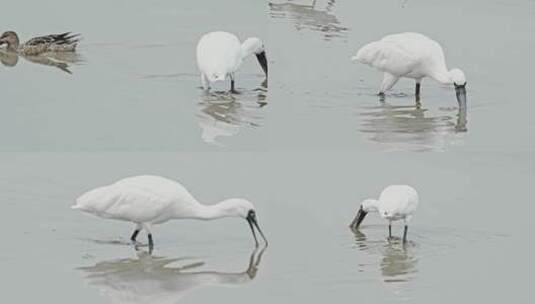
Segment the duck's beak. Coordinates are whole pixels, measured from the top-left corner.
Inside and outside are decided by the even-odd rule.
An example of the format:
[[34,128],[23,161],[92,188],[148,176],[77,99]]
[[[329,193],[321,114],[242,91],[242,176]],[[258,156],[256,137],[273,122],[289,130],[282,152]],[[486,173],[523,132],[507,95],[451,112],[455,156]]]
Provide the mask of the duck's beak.
[[268,67],[266,53],[267,52],[263,51],[257,54],[256,55],[257,59],[263,70],[266,75],[267,78],[268,74]]
[[460,85],[454,84],[456,93],[457,100],[461,109],[466,109],[466,83],[462,85]]
[[350,227],[353,229],[358,229],[358,228],[364,219],[368,212],[364,211],[361,206],[361,208],[358,211],[356,216],[352,222],[351,221]]
[[254,213],[249,213],[249,214],[246,219],[249,224],[250,227],[255,241],[255,246],[258,247],[259,245],[258,239],[257,239],[254,227],[257,229],[264,241],[267,247],[268,243],[268,242],[262,231],[259,226],[258,223],[256,216]]

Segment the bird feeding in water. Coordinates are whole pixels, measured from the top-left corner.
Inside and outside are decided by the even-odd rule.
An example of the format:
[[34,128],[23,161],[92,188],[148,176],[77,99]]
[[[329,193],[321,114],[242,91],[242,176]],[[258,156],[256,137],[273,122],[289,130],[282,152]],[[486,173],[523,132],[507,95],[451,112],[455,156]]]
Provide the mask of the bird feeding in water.
[[226,32],[218,31],[208,33],[202,36],[197,45],[197,62],[200,73],[202,88],[207,91],[210,87],[210,84],[219,81],[224,81],[229,77],[231,82],[231,92],[235,92],[235,74],[240,67],[244,59],[254,53],[267,78],[268,72],[268,68],[266,54],[263,42],[259,38],[253,37],[246,39],[243,43],[233,34]]
[[200,203],[178,182],[159,176],[144,175],[125,178],[109,185],[90,190],[79,197],[72,209],[77,209],[100,217],[131,222],[135,224],[135,229],[130,239],[134,243],[139,232],[144,229],[148,236],[149,249],[152,250],[153,246],[152,229],[153,225],[161,224],[173,219],[189,219],[210,220],[228,217],[238,217],[246,219],[252,232],[257,248],[259,244],[256,236],[255,227],[264,240],[267,247],[267,240],[259,226],[254,205],[247,200],[238,198],[227,199],[213,205],[205,205]]
[[354,61],[369,65],[385,73],[380,89],[379,94],[383,99],[386,91],[392,88],[401,77],[415,79],[416,83],[415,92],[417,105],[420,105],[420,86],[423,78],[429,77],[442,84],[447,85],[453,84],[454,86],[459,107],[466,108],[466,78],[462,70],[456,68],[448,70],[446,64],[443,50],[440,44],[424,35],[417,33],[403,33],[388,35],[378,41],[372,42],[359,49],[356,55],[351,58]]
[[404,224],[403,242],[406,242],[407,238],[408,224],[412,218],[413,214],[417,207],[419,199],[417,191],[409,185],[390,185],[382,191],[378,200],[374,199],[367,199],[362,202],[354,220],[351,222],[350,227],[355,230],[358,229],[364,219],[369,212],[378,212],[382,218],[388,220],[389,226],[389,238],[392,238],[392,222],[394,221],[403,220]]

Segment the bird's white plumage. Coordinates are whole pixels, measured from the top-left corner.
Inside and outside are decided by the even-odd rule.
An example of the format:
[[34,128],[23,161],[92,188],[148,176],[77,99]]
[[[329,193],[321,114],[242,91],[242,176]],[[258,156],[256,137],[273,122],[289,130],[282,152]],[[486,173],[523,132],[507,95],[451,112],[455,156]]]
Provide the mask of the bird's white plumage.
[[390,185],[382,191],[378,199],[366,199],[361,204],[362,209],[367,212],[371,212],[375,211],[379,213],[381,217],[391,221],[395,221],[403,219],[406,223],[409,222],[418,205],[419,199],[417,192],[413,187],[406,185]]
[[137,226],[130,239],[135,242],[138,233],[142,229],[148,232],[149,247],[152,251],[153,243],[151,229],[153,224],[160,224],[172,219],[192,219],[209,220],[227,217],[239,217],[247,220],[251,229],[257,246],[258,244],[254,228],[256,228],[266,243],[266,239],[258,224],[254,206],[248,200],[237,198],[227,199],[213,205],[204,205],[198,202],[180,183],[160,176],[144,175],[126,178],[107,186],[99,187],[85,193],[78,198],[73,208],[101,217],[132,222]]
[[127,221],[142,224],[159,224],[172,219],[215,219],[223,217],[241,217],[245,218],[250,210],[254,210],[253,204],[244,199],[227,199],[213,205],[204,205],[198,202],[188,191],[184,186],[177,182],[160,176],[143,175],[122,179],[113,184],[89,191],[80,196],[72,208],[81,210],[101,217]]
[[404,185],[392,185],[385,188],[381,193],[379,199],[379,212],[382,217],[393,220],[405,219],[406,217],[411,216],[418,206],[419,199],[416,190],[410,186]]
[[464,75],[459,69],[455,69],[448,71],[446,64],[443,50],[440,44],[424,35],[417,33],[404,33],[389,35],[378,41],[372,42],[362,47],[352,59],[364,64],[367,64],[385,73],[383,83],[381,87],[381,92],[388,90],[396,83],[399,78],[403,77],[415,79],[419,83],[423,77],[430,77],[442,84],[451,84],[464,85],[466,82]]
[[[201,82],[204,89],[208,89],[211,83],[225,80],[229,77],[234,80],[236,71],[239,69],[242,63],[247,56],[264,52],[264,46],[261,40],[255,37],[248,38],[242,44],[237,36],[231,33],[220,31],[208,33],[202,36],[197,45],[197,62],[201,77]],[[267,66],[262,67],[267,74]]]
[[228,75],[236,72],[242,63],[244,55],[242,52],[241,44],[238,38],[234,34],[218,31],[220,32],[213,32],[203,35],[197,44],[197,59],[198,67],[203,77],[205,77],[210,82],[221,81],[225,80]]

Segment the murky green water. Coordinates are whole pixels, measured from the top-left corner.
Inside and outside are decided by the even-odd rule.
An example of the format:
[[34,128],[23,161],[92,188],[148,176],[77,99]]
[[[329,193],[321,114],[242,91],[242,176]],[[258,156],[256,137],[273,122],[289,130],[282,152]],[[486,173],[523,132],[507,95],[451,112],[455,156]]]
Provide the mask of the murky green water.
[[[533,160],[535,123],[531,111],[535,110],[530,86],[535,4],[531,1],[449,1],[280,1],[269,4],[261,1],[202,1],[177,4],[174,0],[134,4],[126,1],[113,4],[103,1],[74,4],[64,0],[43,4],[26,1],[14,2],[0,20],[0,29],[16,29],[23,40],[35,35],[68,30],[84,33],[78,57],[41,62],[24,58],[1,57],[0,166],[0,219],[3,235],[0,258],[2,297],[13,303],[47,302],[70,303],[202,303],[218,301],[241,303],[362,301],[372,303],[530,302],[532,214],[535,210],[529,196],[535,165]],[[153,173],[179,180],[202,202],[213,203],[228,197],[246,197],[255,203],[260,223],[271,244],[265,251],[255,251],[247,223],[233,218],[211,222],[175,221],[155,228],[155,254],[151,257],[126,245],[132,227],[124,223],[101,220],[68,209],[81,192],[129,175]],[[415,108],[412,81],[400,81],[382,104],[375,95],[382,76],[373,69],[348,61],[360,46],[386,34],[410,30],[424,33],[442,42],[449,66],[463,68],[468,78],[468,110],[459,118],[454,91],[425,79],[422,90],[422,108]],[[265,86],[262,71],[253,58],[245,63],[237,78],[240,95],[224,94],[227,84],[218,86],[215,93],[203,94],[195,65],[195,44],[202,33],[218,28],[234,32],[241,38],[255,35],[265,40],[270,66],[269,90]],[[407,182],[419,190],[421,202],[409,231],[410,243],[386,242],[387,228],[379,218],[370,216],[358,235],[347,229],[361,199],[378,195],[384,185]],[[396,226],[394,232],[400,236],[403,228]]]

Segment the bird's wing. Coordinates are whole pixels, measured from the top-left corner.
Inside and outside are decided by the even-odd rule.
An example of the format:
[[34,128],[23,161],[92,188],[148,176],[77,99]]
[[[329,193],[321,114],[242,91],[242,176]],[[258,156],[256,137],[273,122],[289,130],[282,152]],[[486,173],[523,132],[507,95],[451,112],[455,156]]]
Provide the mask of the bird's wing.
[[382,209],[390,214],[409,214],[413,212],[416,208],[418,203],[418,197],[416,191],[411,187],[403,185],[393,185],[388,187],[381,193],[380,198]]
[[410,52],[401,44],[395,41],[382,40],[370,43],[362,47],[352,59],[364,64],[367,64],[382,71],[386,72],[399,77],[407,74],[413,70],[418,63],[414,55]]
[[54,34],[43,36],[33,38],[26,42],[25,45],[32,46],[44,44],[72,44],[78,42],[80,34],[71,34],[71,32],[65,32],[67,33],[58,34]]
[[153,192],[130,185],[113,184],[113,185],[97,188],[82,195],[77,201],[75,208],[103,217],[131,221],[140,223],[145,222],[150,222],[163,214],[166,210],[172,206],[172,200],[165,196],[159,195]]
[[241,45],[237,37],[233,34],[222,32],[214,32],[204,35],[199,42],[197,48],[197,57],[199,68],[206,73],[219,72],[231,73],[235,71],[239,66],[241,62]]

